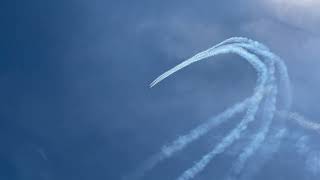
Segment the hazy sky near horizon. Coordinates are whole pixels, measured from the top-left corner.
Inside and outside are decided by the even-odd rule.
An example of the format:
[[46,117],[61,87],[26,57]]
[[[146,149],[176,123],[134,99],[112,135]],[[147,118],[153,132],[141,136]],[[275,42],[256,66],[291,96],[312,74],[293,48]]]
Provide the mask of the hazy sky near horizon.
[[[320,2],[315,0],[263,0],[223,1],[211,0],[171,1],[87,0],[55,1],[35,0],[16,2],[7,0],[0,12],[3,22],[1,30],[0,73],[0,116],[0,180],[68,180],[72,179],[83,180],[117,180],[135,168],[165,144],[236,102],[250,94],[256,78],[254,70],[244,61],[234,55],[217,56],[217,61],[205,61],[194,65],[180,72],[153,89],[148,88],[149,83],[161,73],[194,54],[232,36],[245,36],[264,43],[275,53],[283,58],[289,70],[293,88],[293,110],[299,112],[315,122],[319,122],[320,113],[318,109],[319,96],[320,66]],[[314,179],[319,176],[320,171],[307,169],[304,163],[311,162],[310,157],[299,154],[295,144],[300,137],[307,136],[314,151],[319,150],[317,134],[289,124],[292,136],[276,155],[257,176],[261,179]],[[227,127],[223,127],[152,172],[149,178],[154,180],[173,179],[211,148],[219,139],[213,137],[224,133]],[[229,171],[222,171],[234,162],[226,156],[210,165],[198,179],[208,179]]]

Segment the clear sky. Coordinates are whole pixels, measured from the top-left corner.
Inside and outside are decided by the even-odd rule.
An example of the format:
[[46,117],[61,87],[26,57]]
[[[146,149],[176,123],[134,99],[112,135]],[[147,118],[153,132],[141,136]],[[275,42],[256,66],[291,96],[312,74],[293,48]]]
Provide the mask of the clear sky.
[[[114,0],[34,0],[22,1],[2,0],[0,8],[1,23],[0,76],[0,180],[117,180],[134,169],[167,143],[251,93],[256,77],[254,70],[245,62],[233,55],[219,56],[217,61],[204,61],[184,70],[153,89],[148,88],[149,83],[164,71],[196,53],[232,36],[245,36],[259,41],[269,46],[272,51],[283,58],[288,67],[293,87],[293,110],[299,112],[315,122],[319,122],[320,82],[320,3],[316,0],[244,0],[240,1],[194,0],[187,1],[159,0]],[[274,158],[269,161],[257,176],[258,180],[271,179],[310,180],[320,176],[320,163],[311,168],[306,165],[310,160],[309,156],[300,154],[295,142],[304,137],[308,137],[308,147],[316,152],[320,150],[318,135],[289,123],[290,135]],[[226,131],[228,125],[215,131],[190,148],[151,172],[146,179],[155,180],[174,179],[204,153],[209,151]],[[223,178],[233,161],[232,156],[242,144],[237,144],[225,155],[216,160],[197,179],[208,179]]]

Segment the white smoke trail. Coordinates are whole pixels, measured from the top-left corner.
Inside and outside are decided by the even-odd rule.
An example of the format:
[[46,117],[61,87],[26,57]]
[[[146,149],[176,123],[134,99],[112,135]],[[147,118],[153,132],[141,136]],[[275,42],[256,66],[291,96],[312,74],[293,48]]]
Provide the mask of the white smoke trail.
[[[279,71],[280,79],[280,83],[284,85],[284,95],[285,95],[283,111],[289,112],[291,105],[291,98],[292,100],[291,93],[290,80],[288,74],[287,69],[284,63],[281,58],[277,56],[270,51],[268,49],[258,42],[250,40],[244,38],[243,42],[247,42],[247,44],[241,43],[240,42],[239,46],[247,49],[253,52],[258,55],[261,55],[267,64],[270,60],[271,65],[269,65],[270,71],[274,71],[274,64],[276,64]],[[258,150],[266,136],[266,134],[271,124],[263,126],[263,130],[259,132],[256,136],[256,140],[252,140],[251,145],[245,149],[250,153],[244,153],[240,155],[242,161],[238,160],[235,165],[233,169],[233,173],[229,173],[231,178],[233,174],[235,175],[239,175],[244,166],[244,164],[249,157],[253,155],[254,151]],[[269,158],[259,158],[255,163],[256,165],[252,168],[255,170],[249,170],[253,176],[253,172],[257,172],[268,159]],[[273,108],[272,112],[270,112],[271,118],[265,123],[271,123],[271,121],[276,112],[275,104],[274,102],[274,106],[266,105],[265,108]],[[266,150],[270,151],[269,153],[265,153],[271,155],[279,149],[279,145],[275,146],[269,146]],[[279,139],[272,139],[275,141],[281,142],[282,136],[275,136]],[[270,78],[275,78],[274,72],[269,74]],[[285,115],[281,118],[286,119],[289,118]],[[264,48],[260,48],[256,45],[259,44],[261,45],[259,46]],[[276,82],[273,83],[276,85]],[[256,162],[259,161],[259,163]]]
[[269,48],[262,44],[256,41],[252,40],[248,38],[242,37],[232,37],[228,39],[227,39],[224,41],[216,45],[217,47],[223,45],[230,44],[237,45],[235,44],[240,44],[251,45],[251,46],[256,48],[259,49],[266,51],[270,51]]
[[[286,67],[281,59],[277,56],[272,53],[263,45],[258,42],[245,38],[238,38],[232,42],[237,45],[264,57],[263,59],[269,64],[269,69],[271,72],[269,76],[274,81],[272,86],[276,86],[274,71],[274,64],[276,64],[277,68],[280,72],[280,80],[281,84],[284,84],[285,94],[286,97],[284,102],[285,102],[283,110],[285,111],[289,111],[291,104],[291,94],[290,81]],[[265,123],[261,131],[257,134],[256,134],[254,139],[241,155],[234,165],[232,171],[229,176],[229,179],[235,179],[236,176],[239,175],[242,170],[247,159],[255,153],[262,144],[266,137],[266,135],[269,130],[271,123],[276,111],[275,102],[276,95],[273,95],[274,100],[273,104],[263,106],[271,111],[266,114],[270,116],[268,118],[264,118]],[[268,158],[261,158],[255,167],[254,165],[255,171],[259,171],[259,169],[265,162]],[[276,152],[279,145],[275,146],[272,146],[267,149],[271,152],[268,154],[273,154],[273,152]],[[280,142],[282,138],[280,135],[277,139],[273,139]],[[282,118],[287,118],[286,116],[282,116]]]
[[[260,146],[264,140],[267,133],[271,124],[273,117],[274,116],[276,99],[277,89],[276,85],[274,81],[274,60],[270,58],[270,73],[271,81],[270,85],[272,89],[273,93],[271,98],[267,104],[266,108],[269,110],[266,115],[267,116],[266,121],[266,123],[261,132],[259,132],[251,143],[246,149],[239,157],[239,159],[235,165],[234,170],[235,168],[236,173],[240,173],[241,170],[243,166],[246,161]],[[251,44],[247,44],[239,43],[238,46],[254,51],[259,48],[264,51],[268,49],[265,47],[256,43]],[[243,38],[236,38],[234,39],[230,39],[223,42],[217,45],[216,47],[225,43],[234,43],[235,41],[239,42],[243,42]],[[246,42],[251,43],[253,42],[247,40]],[[189,176],[193,174],[192,173],[188,173]]]
[[224,152],[226,148],[230,146],[234,141],[240,138],[241,133],[245,130],[246,130],[248,123],[249,123],[254,120],[258,107],[259,103],[260,102],[262,98],[261,96],[257,96],[255,101],[252,104],[245,117],[236,128],[231,131],[231,133],[226,136],[214,149],[204,156],[193,166],[185,171],[182,175],[178,177],[178,180],[188,180],[193,178],[206,167],[213,158],[217,155]]
[[[243,154],[240,155],[238,163],[236,163],[236,171],[239,173],[247,159],[258,149],[264,140],[271,124],[276,108],[275,108],[277,89],[274,87],[274,94],[271,101],[272,103],[270,104],[265,107],[270,109],[266,124],[261,132],[257,134],[255,140],[253,140],[251,144],[246,150]],[[290,81],[286,68],[280,58],[276,56],[270,52],[266,51],[268,49],[266,48],[261,48],[259,54],[261,54],[261,49],[262,51],[263,49],[262,54],[263,55],[269,58],[272,62],[273,64],[273,61],[277,61],[278,65],[278,69],[279,68],[281,72],[280,73],[283,82],[285,82],[287,91],[289,93],[286,93],[288,97],[287,100],[288,102],[284,109],[289,109],[291,105],[291,98]],[[197,167],[199,169],[204,168],[205,165],[198,166],[200,167],[194,166],[195,167],[188,170],[190,171],[185,172],[186,176],[185,177],[186,179],[194,177],[193,176],[193,174],[197,172]],[[243,44],[238,44],[242,47],[246,47],[252,50],[256,53],[258,48],[251,45]],[[242,38],[235,39],[239,42],[242,42]],[[204,162],[208,162],[207,158],[208,159],[210,156],[206,156],[206,160],[202,161]],[[274,77],[274,70],[272,70],[271,77]],[[221,45],[226,42],[228,42],[228,40],[217,45]],[[182,174],[181,179],[185,178]],[[275,82],[274,84],[273,86],[275,86]],[[201,160],[199,163],[201,164]]]
[[262,119],[263,123],[262,128],[254,137],[250,144],[245,149],[243,153],[241,153],[237,160],[234,164],[230,174],[229,175],[228,180],[232,180],[233,179],[240,174],[245,164],[250,157],[257,151],[264,141],[269,130],[273,119],[276,108],[277,86],[275,81],[274,70],[275,72],[274,66],[274,62],[275,61],[271,60],[268,62],[269,66],[269,78],[270,76],[269,83],[269,92],[266,96],[266,97]]
[[202,136],[206,134],[213,128],[230,119],[234,115],[243,111],[247,108],[249,104],[252,100],[251,98],[246,98],[243,102],[237,103],[223,112],[216,116],[210,119],[206,122],[193,129],[187,134],[181,136],[168,145],[164,146],[160,152],[154,155],[149,159],[140,167],[134,172],[130,175],[123,178],[123,180],[130,179],[130,180],[139,179],[143,177],[145,173],[152,169],[158,164],[164,160],[170,157],[176,153],[182,150],[188,145]]
[[245,102],[238,103],[233,106],[217,116],[210,119],[206,122],[200,125],[196,128],[192,130],[188,134],[181,136],[177,139],[171,144],[162,148],[162,152],[166,157],[170,157],[170,156],[186,147],[188,144],[196,140],[202,136],[206,134],[213,128],[219,125],[229,119],[237,113],[244,111],[252,100],[253,99],[249,98],[244,101]]
[[[186,60],[179,64],[173,68],[167,71],[155,79],[150,85],[151,88],[169,76],[178,71],[182,69],[191,64],[209,57],[212,57],[221,54],[234,53],[238,53],[232,51],[239,51],[233,49],[240,49],[235,47],[234,47],[231,45],[226,45],[222,47],[221,46],[214,49],[210,48],[210,52],[209,50],[206,50],[197,54],[189,59]],[[264,64],[256,61],[252,61],[251,59],[245,59],[259,72],[257,73],[261,73],[261,71],[259,69],[264,66]],[[241,54],[238,55],[242,56]]]
[[[179,150],[183,149],[186,145],[195,140],[201,136],[207,133],[211,128],[220,124],[237,112],[241,112],[242,111],[247,107],[250,100],[250,98],[241,103],[237,104],[234,106],[228,109],[223,113],[221,115],[214,118],[208,122],[204,124],[201,125],[193,130],[188,134],[184,136],[182,136],[175,141],[169,146],[163,148],[163,152],[168,156]],[[259,66],[255,65],[257,67],[258,72],[259,73],[265,73],[266,69],[263,64],[259,64]],[[228,46],[224,48],[233,48],[232,46]],[[242,50],[244,49],[237,49],[239,50],[234,50],[237,51]],[[261,78],[258,78],[258,81],[261,81]],[[172,71],[172,73],[176,72],[177,71]],[[258,69],[259,68],[261,68],[261,70]]]
[[[247,49],[264,57],[272,61],[275,61],[279,70],[281,78],[280,78],[288,92],[286,95],[291,98],[290,83],[286,67],[280,58],[269,51],[267,47],[260,43],[246,38],[239,37],[235,37],[222,42],[204,51],[197,54],[164,73],[153,81],[149,86],[152,87],[174,73],[193,63],[212,56],[229,53],[235,53],[241,56],[245,59],[256,69],[258,77],[257,81],[257,85],[254,90],[254,95],[240,103],[236,104],[222,113],[194,129],[189,133],[180,137],[168,146],[164,146],[161,152],[155,155],[143,166],[134,173],[132,177],[141,178],[145,173],[145,172],[150,170],[156,165],[163,160],[170,157],[175,153],[185,148],[189,144],[209,132],[209,130],[231,118],[235,114],[247,109],[247,112],[244,118],[236,128],[226,137],[222,141],[215,149],[206,155],[194,166],[183,173],[178,179],[181,180],[187,180],[192,178],[202,170],[211,160],[215,155],[221,153],[238,138],[240,137],[241,132],[245,130],[250,122],[254,120],[261,100],[263,99],[266,88],[265,86],[269,76],[270,77],[274,76],[274,67],[271,74],[267,75],[267,69],[264,64],[255,55],[248,52],[244,49]],[[255,136],[251,144],[239,158],[240,160],[238,164],[243,164],[254,152],[261,144],[265,138],[272,120],[275,109],[272,105],[268,105],[270,113],[267,117],[266,125],[263,128],[262,132]],[[291,104],[290,98],[287,98],[289,103],[288,102],[284,109],[286,113]],[[275,104],[276,95],[269,100]],[[239,170],[244,165],[237,165]],[[276,86],[271,86],[271,89],[276,88]],[[273,90],[276,94],[277,89]]]
[[[245,180],[249,180],[254,178],[252,177],[258,172],[259,172],[264,163],[268,161],[277,150],[279,147],[283,138],[287,133],[288,129],[284,128],[282,130],[277,133],[279,134],[277,134],[268,140],[269,141],[261,150],[261,154],[258,159],[256,159],[253,165],[252,165],[247,169],[245,174],[243,174],[241,179]],[[314,122],[310,120],[295,112],[276,111],[275,115],[279,116],[281,118],[286,118],[291,121],[289,122],[294,122],[306,129],[307,129],[320,133],[320,124]],[[301,137],[296,145],[296,147],[299,153],[303,155],[307,154],[309,156],[310,152],[312,152],[310,148],[305,144],[305,140],[305,136]],[[320,173],[320,168],[319,171]]]
[[220,43],[213,47],[217,47],[221,45],[228,44],[232,43],[235,44],[239,43],[240,46],[248,49],[256,53],[266,57],[268,59],[275,61],[275,65],[276,64],[280,74],[280,78],[281,82],[280,85],[283,85],[285,100],[284,111],[288,111],[290,109],[292,102],[292,94],[290,78],[289,77],[287,68],[285,64],[281,58],[270,51],[269,48],[257,41],[252,40],[244,37],[232,37]]
[[296,112],[289,112],[291,113],[286,113],[288,114],[288,118],[294,120],[295,120],[296,123],[301,126],[307,129],[308,129],[318,132],[316,133],[320,133],[320,124],[309,120]]
[[235,43],[237,44],[233,44],[247,49],[253,52],[262,56],[268,61],[274,61],[271,63],[275,63],[276,66],[279,71],[280,77],[280,85],[283,85],[285,100],[284,99],[285,104],[283,110],[285,111],[289,111],[292,103],[292,94],[290,78],[289,79],[288,71],[286,66],[281,58],[270,51],[267,47],[260,43],[247,38],[238,37],[236,38],[231,38],[225,41],[226,42],[231,43]]
[[[209,52],[211,52],[221,46],[229,43],[240,42],[244,41],[247,42],[251,42],[249,39],[240,37],[232,37],[206,50],[201,52],[186,60],[181,63],[173,68],[167,71],[154,80],[150,85],[150,87],[152,87],[172,74],[176,72],[193,63],[206,58],[213,56],[216,56],[213,54],[209,55]],[[265,46],[261,46],[262,50],[264,47]],[[260,44],[257,45],[260,47]]]
[[271,137],[264,143],[267,145],[260,149],[259,153],[256,154],[256,161],[252,164],[250,164],[246,171],[243,172],[245,173],[242,173],[241,177],[240,177],[236,179],[243,180],[247,180],[254,179],[254,177],[261,169],[265,162],[269,161],[273,155],[273,154],[277,152],[277,150],[281,144],[282,139],[288,134],[288,130],[285,128],[283,128],[279,130],[278,129],[277,133],[271,134]]
[[320,123],[317,123],[313,121],[308,119],[300,114],[296,112],[283,111],[283,110],[281,111],[277,111],[276,115],[283,118],[284,117],[286,117],[286,119],[290,120],[300,126],[308,130],[310,130],[314,131],[318,133],[320,133]]
[[[261,90],[255,90],[257,93],[250,98],[245,99],[243,102],[235,104],[235,105],[225,111],[221,114],[214,118],[212,118],[207,122],[201,125],[194,129],[189,133],[179,138],[172,143],[168,146],[164,146],[161,152],[155,155],[150,159],[141,167],[137,170],[129,177],[132,179],[138,179],[142,177],[146,172],[150,170],[159,163],[163,160],[170,157],[175,153],[183,149],[189,144],[208,132],[209,130],[218,125],[231,118],[235,114],[241,112],[247,108],[249,104],[256,100],[255,98],[262,96],[262,87]],[[245,58],[256,70],[258,75],[257,88],[261,86],[263,79],[266,79],[267,70],[264,64],[254,55],[247,52],[243,49],[239,47],[234,47],[231,45],[227,45],[208,52],[208,50],[201,52],[171,69],[164,73],[153,81],[150,86],[152,87],[174,73],[191,64],[195,62],[203,59],[209,57],[221,54],[232,53],[236,53]],[[264,78],[261,78],[262,74]],[[127,177],[123,178],[126,179]]]
[[254,55],[249,53],[242,48],[228,45],[225,45],[224,48],[227,48],[228,52],[233,52],[238,54],[246,59],[251,62],[258,65],[259,63],[264,69],[262,70],[263,74],[258,75],[258,82],[262,82],[255,89],[255,95],[253,96],[253,100],[248,108],[247,112],[244,118],[235,129],[232,130],[214,149],[204,156],[193,166],[185,171],[182,175],[178,177],[178,180],[188,180],[194,177],[206,167],[209,163],[216,155],[221,153],[236,140],[240,137],[241,133],[245,130],[250,122],[254,120],[257,111],[260,103],[264,95],[265,91],[265,85],[268,79],[266,68],[262,62],[260,61],[258,57]]

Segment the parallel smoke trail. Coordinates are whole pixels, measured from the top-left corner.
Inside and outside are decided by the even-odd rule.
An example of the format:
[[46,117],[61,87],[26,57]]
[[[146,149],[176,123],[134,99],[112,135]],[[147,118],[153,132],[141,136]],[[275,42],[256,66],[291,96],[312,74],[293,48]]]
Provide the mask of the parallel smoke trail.
[[[194,141],[198,139],[209,132],[213,128],[218,126],[222,123],[228,120],[238,113],[244,111],[252,100],[251,98],[246,98],[243,102],[237,103],[230,108],[226,110],[218,115],[210,119],[206,122],[191,130],[188,134],[181,136],[175,140],[170,144],[163,147],[160,152],[154,155],[149,159],[138,169],[134,173],[130,175],[130,179],[139,179],[143,177],[145,173],[152,169],[158,164],[164,160],[169,158],[176,153],[184,149],[188,145]],[[125,177],[124,180],[128,179],[128,177]]]
[[[242,48],[236,47],[230,45],[226,45],[222,47],[231,52],[236,53],[244,58],[253,64],[259,65],[262,69],[261,70],[262,74],[258,74],[258,79],[257,81],[261,83],[255,88],[255,95],[253,96],[253,100],[248,108],[247,112],[244,118],[236,128],[232,130],[230,134],[229,134],[210,152],[204,156],[193,166],[185,171],[182,175],[178,177],[178,180],[188,180],[193,178],[206,167],[213,158],[217,155],[224,152],[226,148],[232,144],[236,140],[240,137],[241,133],[245,130],[250,122],[254,120],[257,111],[260,103],[264,95],[265,91],[265,85],[268,78],[267,74],[267,70],[264,64],[260,61],[258,57],[254,55],[249,53]],[[213,54],[216,52],[209,52]]]
[[221,45],[233,43],[233,44],[237,44],[244,48],[246,48],[271,60],[275,61],[275,65],[276,64],[280,74],[281,85],[284,85],[284,90],[286,91],[282,94],[286,96],[285,100],[286,104],[284,106],[284,111],[288,111],[290,109],[292,102],[292,95],[290,77],[289,79],[288,71],[286,66],[281,58],[270,51],[269,48],[257,41],[252,40],[244,37],[232,37],[220,43],[213,47],[217,47]]
[[[244,111],[254,99],[258,96],[262,96],[263,88],[259,88],[266,77],[267,70],[264,64],[254,55],[247,52],[240,47],[235,47],[231,45],[227,45],[222,47],[217,48],[208,52],[208,50],[201,52],[164,73],[153,81],[150,85],[152,87],[174,73],[191,64],[197,61],[213,56],[221,54],[232,53],[238,54],[247,60],[256,70],[258,75],[257,86],[255,89],[255,94],[250,98],[245,99],[243,102],[235,104],[235,105],[225,111],[221,114],[214,118],[212,118],[207,122],[201,125],[194,129],[189,133],[179,138],[172,143],[168,146],[164,146],[161,152],[155,155],[150,159],[141,167],[133,173],[131,178],[138,179],[144,176],[145,172],[150,170],[159,163],[165,159],[171,157],[175,153],[183,149],[189,144],[208,132],[209,130],[231,118],[235,114]],[[263,75],[263,78],[259,77]]]
[[276,66],[277,64],[277,69],[279,70],[280,76],[281,85],[283,85],[284,91],[283,95],[285,96],[283,111],[289,111],[291,107],[292,101],[292,94],[290,78],[289,79],[288,71],[286,66],[281,58],[270,51],[269,48],[257,41],[252,40],[244,37],[232,37],[218,44],[207,50],[208,51],[209,51],[214,48],[227,44],[232,44],[240,46],[240,47],[245,48],[258,54],[265,57],[268,61],[269,60],[275,61]]
[[246,38],[243,38],[241,42],[240,39],[242,38],[237,38],[237,44],[234,45],[236,45],[247,49],[254,52],[255,53],[264,57],[264,59],[268,61],[273,61],[270,63],[274,63],[279,71],[281,84],[284,85],[284,89],[285,101],[284,99],[285,104],[283,110],[284,111],[289,111],[291,107],[292,101],[292,94],[290,78],[289,79],[288,71],[282,59],[281,58],[270,51],[262,44],[256,41],[251,40]]
[[[287,131],[284,127],[276,134],[271,134],[272,143],[268,144],[267,148],[260,148],[265,140],[275,115],[279,115],[284,119],[291,119],[301,126],[310,129],[314,130],[320,133],[320,124],[314,123],[304,118],[296,113],[291,113],[290,109],[292,102],[292,96],[288,71],[282,59],[278,56],[272,53],[265,45],[247,38],[241,37],[232,37],[208,49],[197,54],[165,72],[154,80],[149,86],[152,87],[178,71],[194,63],[207,58],[222,54],[234,53],[240,56],[250,63],[256,71],[257,77],[256,85],[252,96],[247,98],[241,102],[235,104],[218,115],[209,119],[209,120],[193,129],[188,133],[178,138],[168,145],[162,147],[161,151],[153,156],[141,167],[130,176],[130,180],[142,178],[146,172],[151,170],[162,161],[173,156],[176,153],[184,149],[190,144],[206,134],[212,129],[229,120],[236,114],[245,111],[247,112],[244,117],[234,129],[218,143],[214,149],[210,151],[191,167],[182,173],[176,180],[189,180],[193,178],[207,166],[216,155],[224,152],[234,142],[239,139],[250,123],[255,120],[257,114],[261,103],[264,100],[262,107],[263,108],[262,121],[263,121],[261,129],[254,135],[252,140],[240,155],[234,163],[227,179],[231,180],[240,175],[244,168],[246,163],[258,150],[265,155],[258,159],[256,165],[249,167],[250,172],[245,175],[246,180],[251,178],[261,167],[277,150],[283,137],[286,135]],[[279,72],[280,79],[279,84],[284,90],[282,93],[285,97],[283,106],[280,111],[276,108],[277,103],[278,89],[275,71]]]
[[[278,69],[280,73],[280,81],[284,86],[284,95],[285,95],[283,111],[288,112],[291,106],[292,100],[290,80],[288,74],[287,69],[284,63],[281,58],[277,56],[268,50],[268,48],[263,47],[263,45],[258,42],[250,40],[244,38],[238,45],[251,51],[258,55],[263,56],[267,64],[271,63],[270,67],[270,71],[274,71],[268,76],[275,81],[274,68],[274,64],[276,64]],[[271,115],[268,119],[263,120],[267,124],[263,126],[263,129],[256,135],[256,137],[246,149],[244,153],[240,155],[239,159],[236,163],[233,168],[233,173],[230,173],[229,179],[233,179],[239,175],[242,170],[247,159],[255,153],[262,144],[265,138],[270,126],[272,120],[276,112],[275,102],[274,105],[267,105],[263,107],[268,108],[273,108]],[[257,171],[259,171],[262,166],[269,158],[260,158],[258,163],[254,166],[254,170],[250,170],[252,175]],[[270,158],[273,153],[277,151],[279,144],[274,146],[269,146],[265,153],[270,154]],[[282,134],[281,136],[275,136],[274,140],[280,144],[282,138]],[[285,120],[288,116],[282,116]],[[240,40],[242,38],[238,38],[238,43]],[[244,42],[250,43],[245,45]],[[272,83],[276,86],[276,82]]]
[[184,172],[178,179],[179,180],[188,180],[193,178],[205,168],[215,156],[219,154],[224,152],[226,148],[230,146],[235,140],[239,139],[242,132],[247,129],[248,124],[252,121],[254,120],[256,112],[257,112],[259,105],[260,101],[262,100],[262,96],[257,96],[255,100],[252,104],[245,117],[236,128],[232,130],[230,134],[229,134],[224,138],[223,138],[222,142],[217,145],[213,150],[201,158],[201,160],[197,162],[194,166]]
[[234,165],[229,176],[228,180],[235,179],[235,177],[239,175],[242,171],[246,162],[260,147],[265,140],[266,136],[269,131],[276,109],[277,87],[275,80],[274,71],[274,62],[275,61],[271,60],[268,63],[270,67],[269,68],[269,74],[270,78],[269,81],[270,81],[268,86],[270,87],[269,93],[266,97],[262,119],[263,123],[262,129],[255,135],[254,134],[254,138],[251,142],[248,147],[246,147],[243,153],[241,153]]
[[[231,38],[226,40],[206,50],[199,53],[179,64],[173,68],[167,71],[154,80],[150,85],[150,87],[152,87],[172,74],[195,62],[209,57],[214,56],[213,54],[209,55],[209,53],[221,46],[224,45],[229,44],[227,43],[243,42],[247,43],[253,41],[246,38],[240,37],[233,37]],[[266,47],[260,44],[256,44],[260,47],[259,48],[263,49],[266,48]]]
[[232,37],[230,38],[225,40],[212,47],[205,51],[209,51],[213,50],[213,49],[223,45],[227,45],[239,43],[246,44],[250,44],[260,49],[264,50],[269,51],[269,49],[267,47],[260,43],[244,37]]
[[249,104],[252,100],[253,99],[249,98],[244,101],[245,102],[238,103],[233,106],[217,116],[210,119],[209,120],[209,121],[202,124],[196,128],[192,130],[191,131],[191,132],[185,135],[181,136],[177,139],[171,144],[162,148],[162,152],[164,156],[169,157],[175,153],[181,150],[187,146],[190,143],[196,140],[202,136],[206,134],[213,128],[220,125],[222,123],[229,119],[237,113],[239,113],[243,111],[247,108]]
[[[241,56],[243,56],[240,51],[239,49],[242,49],[240,50],[244,51],[244,49],[239,47],[235,47],[232,45],[224,45],[226,46],[221,46],[214,49],[215,50],[208,51],[208,50],[201,52],[187,60],[184,61],[173,68],[167,71],[154,80],[150,85],[150,87],[152,87],[171,75],[180,70],[191,64],[209,57],[212,57],[220,54],[237,53]],[[264,64],[250,59],[246,59],[258,72],[258,74],[261,73],[261,68],[265,66]]]
[[[275,66],[274,68],[275,63],[274,59],[269,59],[265,56],[264,60],[267,65],[268,63],[269,71],[269,80],[267,90],[269,87],[269,92],[266,97],[262,119],[263,123],[262,129],[256,134],[251,142],[248,147],[246,147],[243,153],[241,153],[237,160],[234,164],[229,175],[228,180],[235,179],[235,177],[239,175],[248,159],[258,150],[264,141],[271,125],[276,110],[276,106],[277,92],[278,92],[277,87],[275,76]],[[245,48],[256,53],[260,55],[267,49],[263,47],[250,42],[252,44],[243,44],[245,43],[235,44],[236,45]]]
[[[200,136],[206,134],[210,130],[212,126],[218,125],[228,118],[232,116],[236,113],[245,110],[252,98],[249,98],[244,101],[235,105],[227,110],[219,116],[204,124],[193,130],[188,134],[178,139],[171,145],[164,148],[166,153],[166,154],[170,155],[177,150],[181,150],[186,145],[200,137]],[[204,58],[217,55],[223,53],[236,53],[245,58],[254,66],[258,74],[264,74],[266,79],[266,73],[267,71],[265,65],[258,60],[256,56],[250,54],[241,48],[235,47],[229,45],[222,48],[218,48],[213,52],[208,53]],[[153,86],[160,82],[167,77],[181,69],[194,62],[199,61],[199,59],[195,59],[192,57],[175,67],[166,72],[162,75],[157,78],[152,84]],[[262,78],[258,77],[258,87],[260,83],[261,85]]]

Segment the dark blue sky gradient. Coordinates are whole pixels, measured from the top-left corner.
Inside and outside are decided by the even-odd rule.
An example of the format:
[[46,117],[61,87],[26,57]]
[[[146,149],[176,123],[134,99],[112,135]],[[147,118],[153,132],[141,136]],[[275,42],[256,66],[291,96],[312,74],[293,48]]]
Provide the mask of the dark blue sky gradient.
[[[320,43],[320,21],[308,21],[297,23],[287,20],[287,16],[275,16],[272,9],[265,7],[264,3],[250,0],[240,1],[165,1],[86,0],[57,1],[33,0],[29,1],[8,1],[1,5],[0,12],[3,22],[1,27],[0,74],[0,143],[0,180],[116,180],[133,170],[163,145],[250,94],[256,78],[254,70],[244,61],[234,55],[218,56],[216,61],[205,61],[179,72],[174,78],[170,78],[152,90],[147,86],[156,76],[199,51],[207,48],[231,36],[246,36],[264,43],[284,59],[289,69],[294,89],[294,110],[300,112],[317,123],[319,115],[318,106],[319,99],[320,54],[318,50]],[[281,149],[257,177],[261,179],[314,179],[320,174],[309,174],[304,166],[305,158],[297,153],[294,145],[300,136],[305,135],[311,138],[314,150],[317,150],[318,136],[297,126],[289,124],[292,133]],[[192,147],[149,174],[147,178],[155,180],[174,179],[187,167],[211,148],[218,139],[203,138]],[[197,179],[211,179],[216,175],[223,177],[233,161],[229,156],[221,156]],[[235,124],[231,123],[216,130],[211,136],[224,133]]]

